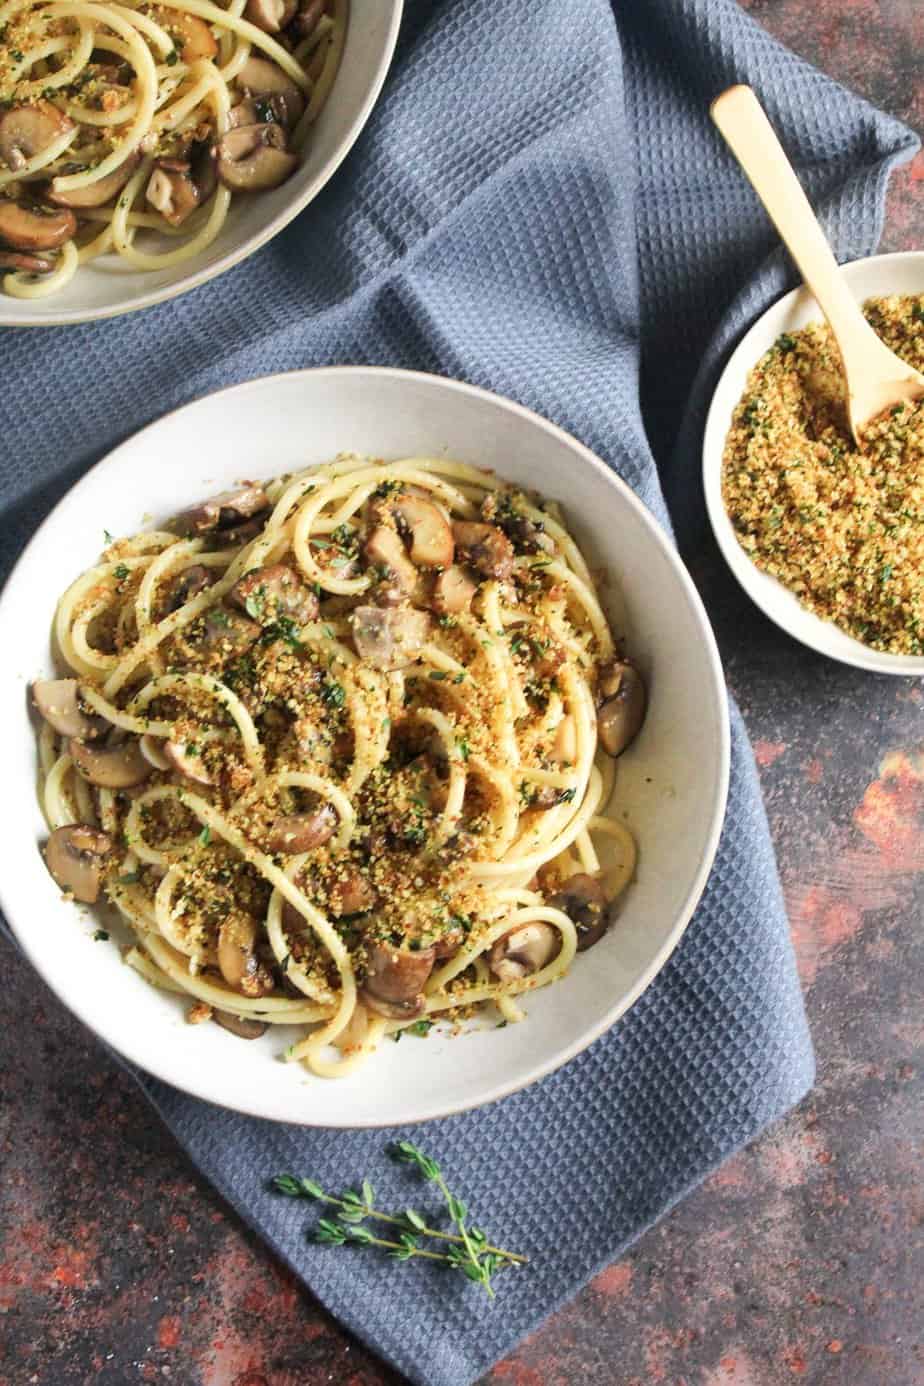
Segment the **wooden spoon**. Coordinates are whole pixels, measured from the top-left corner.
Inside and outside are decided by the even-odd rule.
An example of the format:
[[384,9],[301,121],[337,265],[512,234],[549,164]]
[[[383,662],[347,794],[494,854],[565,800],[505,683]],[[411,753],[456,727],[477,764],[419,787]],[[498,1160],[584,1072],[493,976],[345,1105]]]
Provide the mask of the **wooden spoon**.
[[861,432],[874,418],[895,404],[914,402],[924,397],[924,377],[886,347],[870,326],[842,278],[837,263],[801,185],[754,91],[745,85],[735,85],[723,93],[711,104],[712,117],[754,188],[824,314],[839,349],[846,379],[849,423],[856,445],[861,446]]

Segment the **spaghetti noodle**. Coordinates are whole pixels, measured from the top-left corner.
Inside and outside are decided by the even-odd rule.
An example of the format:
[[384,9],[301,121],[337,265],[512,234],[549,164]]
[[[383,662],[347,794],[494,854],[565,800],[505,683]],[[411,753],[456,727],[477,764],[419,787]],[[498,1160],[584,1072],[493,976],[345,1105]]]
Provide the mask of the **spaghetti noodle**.
[[275,188],[293,173],[337,74],[346,36],[349,0],[159,0],[155,6],[136,0],[0,0],[0,269],[4,291],[18,298],[43,298],[65,287],[81,265],[111,252],[135,269],[164,270],[203,252],[221,232],[234,194]]
[[44,723],[40,739],[41,799],[52,832],[45,855],[62,888],[90,904],[103,889],[136,936],[127,959],[149,982],[192,999],[191,1020],[213,1018],[247,1038],[279,1023],[307,1028],[286,1054],[321,1075],[344,1075],[371,1053],[383,1035],[495,1007],[507,1022],[524,1018],[517,998],[565,976],[576,954],[601,939],[634,872],[635,843],[609,808],[617,758],[642,726],[646,698],[641,676],[616,646],[585,561],[556,508],[466,464],[418,457],[384,464],[350,456],[262,486],[250,482],[184,513],[166,528],[118,541],[62,596],[54,632],[70,676],[33,685]]

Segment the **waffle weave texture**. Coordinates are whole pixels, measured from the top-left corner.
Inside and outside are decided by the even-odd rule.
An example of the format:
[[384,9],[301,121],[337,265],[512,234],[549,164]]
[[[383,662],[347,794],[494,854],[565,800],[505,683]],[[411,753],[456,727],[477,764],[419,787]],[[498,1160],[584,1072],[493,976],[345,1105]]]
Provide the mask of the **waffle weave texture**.
[[[0,339],[3,536],[6,567],[55,500],[92,462],[151,419],[206,392],[262,374],[333,362],[413,367],[463,378],[517,399],[570,430],[623,476],[693,555],[705,537],[698,471],[702,417],[723,356],[751,319],[791,281],[766,219],[708,122],[708,101],[729,83],[747,80],[758,90],[804,177],[841,259],[869,254],[878,241],[888,171],[917,148],[913,135],[776,46],[731,0],[619,0],[614,12],[606,0],[409,0],[396,62],[375,115],[345,166],[312,208],[247,263],[180,300],[119,321],[43,332],[7,331]],[[423,1142],[501,1244],[530,1251],[530,1269],[501,1278],[493,1310],[477,1287],[416,1262],[386,1270],[373,1252],[328,1251],[307,1240],[308,1206],[267,1194],[265,1176],[280,1169],[309,1174],[331,1188],[371,1172],[383,1206],[426,1203],[407,1173],[381,1158],[389,1134],[301,1130],[224,1113],[139,1074],[137,1080],[196,1164],[341,1321],[419,1386],[466,1386],[723,1160],[799,1099],[813,1080],[812,1054],[754,762],[737,712],[732,708],[732,778],[726,827],[705,896],[677,952],[630,1014],[564,1070],[498,1105],[402,1134]]]

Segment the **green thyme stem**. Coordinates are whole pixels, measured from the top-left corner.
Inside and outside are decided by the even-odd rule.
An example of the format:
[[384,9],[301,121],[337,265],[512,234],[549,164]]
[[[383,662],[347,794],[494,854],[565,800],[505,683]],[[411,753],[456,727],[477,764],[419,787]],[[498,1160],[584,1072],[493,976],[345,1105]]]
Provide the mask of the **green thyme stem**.
[[362,1245],[372,1245],[392,1250],[407,1250],[410,1256],[418,1256],[446,1263],[449,1259],[445,1254],[429,1251],[419,1248],[406,1248],[400,1243],[381,1238],[371,1236],[367,1239],[363,1239]]
[[[475,1253],[468,1236],[464,1232],[461,1236],[444,1232],[426,1226],[418,1229],[420,1235],[439,1240],[465,1245],[471,1256]],[[386,1214],[366,1205],[361,1204],[364,1215],[407,1230],[409,1225],[404,1219]],[[528,1258],[486,1242],[479,1248],[479,1252],[490,1252],[501,1256],[507,1260],[523,1264],[528,1264]],[[338,1198],[325,1194],[318,1200],[348,1211],[358,1205],[351,1205]],[[443,1183],[441,1190],[447,1198],[449,1194]]]

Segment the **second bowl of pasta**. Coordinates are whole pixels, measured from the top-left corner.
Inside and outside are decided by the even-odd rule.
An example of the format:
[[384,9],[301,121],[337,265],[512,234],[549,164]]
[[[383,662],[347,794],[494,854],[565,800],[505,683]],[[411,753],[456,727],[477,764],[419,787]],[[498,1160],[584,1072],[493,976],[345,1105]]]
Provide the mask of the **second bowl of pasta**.
[[144,308],[192,288],[231,267],[279,231],[322,189],[356,139],[383,84],[397,37],[402,0],[165,0],[155,8],[66,0],[8,0],[0,9],[5,41],[0,47],[0,325],[49,325],[86,321]]
[[[709,872],[724,809],[729,757],[724,692],[712,635],[692,586],[661,532],[627,488],[571,438],[515,405],[467,387],[396,371],[337,368],[266,380],[203,400],[151,427],[94,469],[56,510],[22,559],[1,602],[0,625],[18,656],[1,692],[22,732],[16,782],[32,784],[38,757],[42,819],[21,818],[20,865],[3,884],[4,906],[27,953],[72,1008],[127,1057],[189,1092],[266,1117],[331,1125],[374,1125],[425,1119],[494,1099],[556,1068],[609,1026],[650,982],[683,931]],[[201,477],[195,439],[215,438],[219,473]],[[53,935],[29,922],[35,903],[56,918]],[[55,612],[51,650],[33,613]],[[151,478],[142,498],[127,483],[129,472]],[[262,420],[284,420],[270,441]]]

